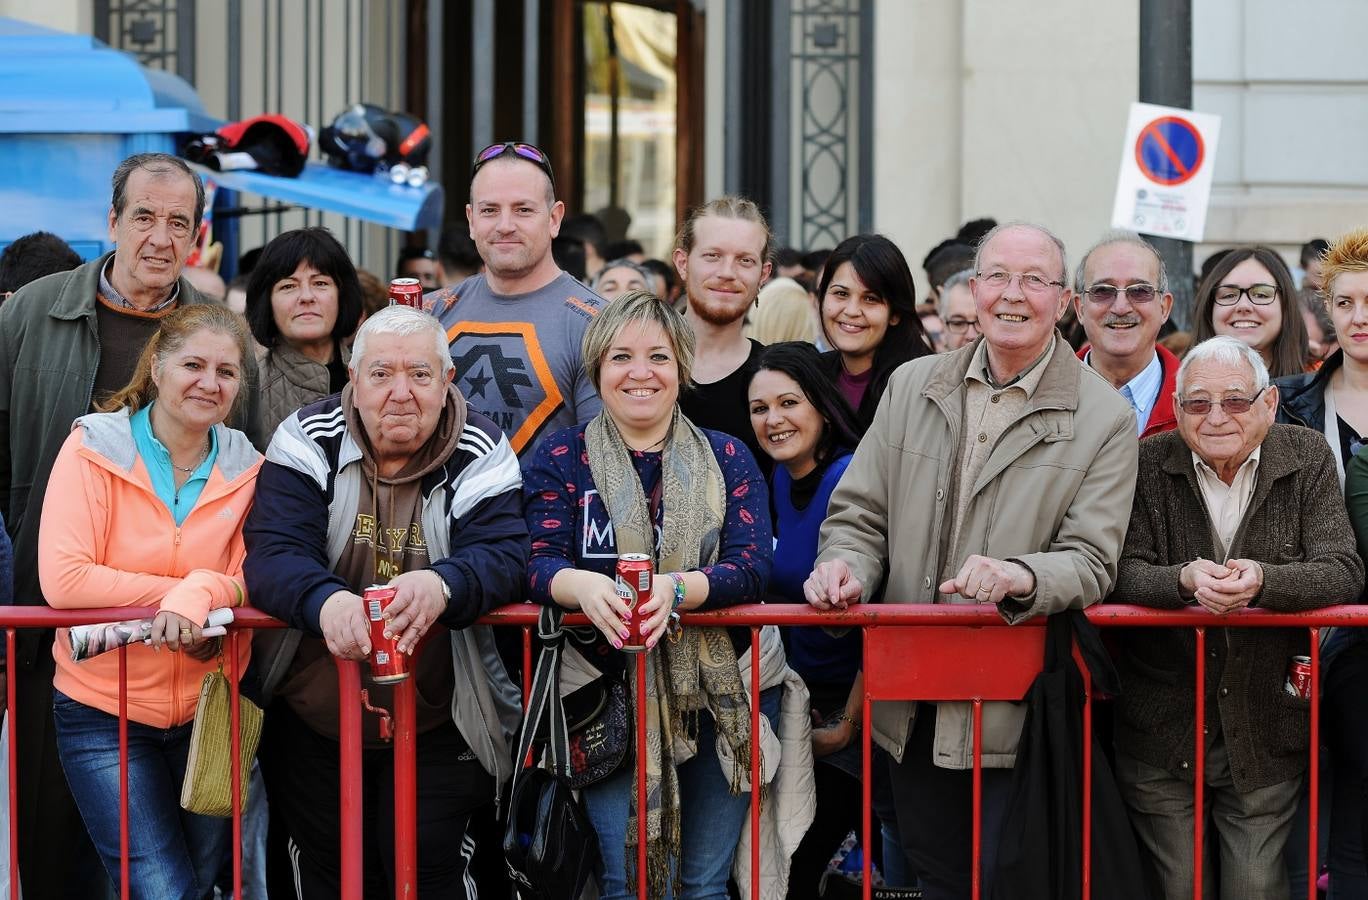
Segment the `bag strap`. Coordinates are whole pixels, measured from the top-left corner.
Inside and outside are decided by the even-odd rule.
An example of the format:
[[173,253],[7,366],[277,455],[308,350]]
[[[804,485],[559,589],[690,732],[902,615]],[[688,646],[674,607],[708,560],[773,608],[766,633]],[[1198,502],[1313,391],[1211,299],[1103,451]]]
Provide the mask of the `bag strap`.
[[562,777],[569,777],[569,758],[568,733],[563,706],[559,695],[560,663],[564,639],[562,628],[563,613],[558,607],[541,608],[537,630],[537,638],[541,646],[527,708],[525,712],[516,750],[513,792],[516,792],[517,782],[525,770],[523,765],[531,751],[535,737],[544,718],[549,717],[550,724],[549,754],[552,774]]
[[1044,659],[1044,671],[1056,671],[1073,664],[1072,653],[1073,643],[1077,641],[1080,654],[1089,671],[1094,691],[1111,695],[1119,694],[1119,676],[1101,638],[1099,630],[1087,618],[1082,610],[1070,609],[1050,615],[1047,621],[1047,632]]

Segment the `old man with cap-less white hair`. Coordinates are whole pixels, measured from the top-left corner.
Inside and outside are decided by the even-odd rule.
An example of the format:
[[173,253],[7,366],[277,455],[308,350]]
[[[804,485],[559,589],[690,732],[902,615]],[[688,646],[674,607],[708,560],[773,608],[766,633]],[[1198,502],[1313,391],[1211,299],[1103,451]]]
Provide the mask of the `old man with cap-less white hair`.
[[[1219,618],[1245,608],[1296,612],[1357,599],[1365,576],[1339,489],[1334,458],[1322,434],[1295,426],[1274,424],[1278,393],[1258,352],[1230,337],[1214,337],[1190,350],[1177,375],[1177,430],[1141,441],[1138,483],[1113,601],[1175,610],[1193,606]],[[1204,753],[1206,827],[1205,896],[1227,900],[1284,900],[1289,895],[1283,857],[1309,752],[1309,700],[1284,691],[1291,659],[1310,651],[1306,628],[1211,628],[1206,639]],[[1142,628],[1122,631],[1118,666],[1125,689],[1116,704],[1116,773],[1153,876],[1152,896],[1177,899],[1193,896],[1194,708],[1195,639],[1191,629]]]
[[[369,317],[357,333],[343,393],[306,406],[280,424],[271,441],[244,532],[248,552],[244,572],[252,603],[289,624],[291,631],[259,633],[253,649],[270,702],[259,753],[272,813],[289,837],[289,860],[269,866],[271,896],[336,899],[340,890],[338,791],[339,696],[334,658],[366,659],[373,646],[361,595],[372,584],[395,588],[384,630],[405,656],[416,688],[418,859],[418,893],[423,897],[472,898],[470,814],[493,800],[514,765],[508,744],[520,714],[519,694],[504,670],[488,628],[474,623],[490,607],[521,595],[529,550],[517,460],[506,438],[491,420],[470,409],[455,385],[445,331],[432,315],[396,305]],[[362,719],[366,896],[394,893],[385,881],[393,871],[393,753],[378,716],[366,711]],[[392,685],[373,682],[367,666],[364,681],[372,706],[392,710]]]

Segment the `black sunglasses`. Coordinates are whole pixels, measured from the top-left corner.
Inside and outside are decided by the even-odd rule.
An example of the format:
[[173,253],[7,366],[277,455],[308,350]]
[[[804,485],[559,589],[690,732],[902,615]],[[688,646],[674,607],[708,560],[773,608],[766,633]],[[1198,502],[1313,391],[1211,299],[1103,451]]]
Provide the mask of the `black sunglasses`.
[[534,145],[522,142],[507,141],[490,144],[476,155],[472,168],[472,179],[482,166],[491,161],[509,155],[514,155],[534,163],[548,176],[554,189],[555,181],[549,157]]

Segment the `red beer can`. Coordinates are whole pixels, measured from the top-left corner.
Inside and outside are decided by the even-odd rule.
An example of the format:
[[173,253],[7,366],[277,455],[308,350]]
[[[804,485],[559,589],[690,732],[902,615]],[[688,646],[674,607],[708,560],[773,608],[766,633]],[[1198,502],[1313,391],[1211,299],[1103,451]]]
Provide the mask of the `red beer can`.
[[632,619],[628,622],[629,636],[624,642],[623,650],[629,652],[643,652],[647,649],[641,630],[641,617],[637,612],[640,604],[650,597],[652,588],[653,564],[650,556],[643,554],[624,554],[619,556],[616,567],[616,589],[618,596],[622,598],[633,612]]
[[1310,656],[1293,656],[1290,660],[1284,689],[1287,694],[1309,700],[1311,696],[1311,687],[1312,681]]
[[389,305],[401,305],[423,310],[423,293],[421,285],[418,279],[409,277],[394,278],[390,283],[389,292]]
[[371,663],[372,680],[378,683],[392,683],[406,680],[409,676],[407,656],[399,651],[397,646],[398,638],[386,638],[384,633],[387,625],[383,612],[396,596],[397,589],[383,585],[372,585],[364,591],[363,600],[370,625],[372,646]]

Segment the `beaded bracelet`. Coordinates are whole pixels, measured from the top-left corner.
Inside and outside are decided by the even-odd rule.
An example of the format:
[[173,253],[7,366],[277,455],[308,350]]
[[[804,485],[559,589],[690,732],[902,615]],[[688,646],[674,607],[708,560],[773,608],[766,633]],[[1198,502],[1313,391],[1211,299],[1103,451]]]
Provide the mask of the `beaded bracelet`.
[[674,598],[672,610],[678,610],[680,606],[684,603],[686,596],[686,587],[681,573],[669,573],[669,577],[672,579],[674,588]]

